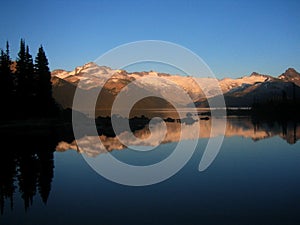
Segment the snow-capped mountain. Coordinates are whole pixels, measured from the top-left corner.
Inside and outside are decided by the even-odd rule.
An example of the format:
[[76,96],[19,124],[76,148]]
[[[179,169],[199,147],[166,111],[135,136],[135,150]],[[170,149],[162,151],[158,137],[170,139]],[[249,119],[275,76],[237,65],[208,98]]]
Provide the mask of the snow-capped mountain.
[[[138,72],[130,73],[124,70],[115,70],[105,66],[99,66],[91,61],[90,63],[77,67],[71,72],[63,70],[55,70],[52,72],[53,94],[58,103],[65,107],[72,107],[73,96],[77,87],[83,92],[91,92],[96,91],[100,86],[102,90],[98,98],[97,107],[104,109],[110,109],[117,95],[122,91],[128,92],[128,97],[135,97],[130,95],[129,87],[135,90],[141,90],[149,95],[157,96],[159,98],[148,98],[141,101],[137,104],[137,108],[151,108],[172,107],[165,99],[170,99],[182,107],[186,106],[186,101],[183,101],[183,91],[188,94],[193,102],[200,106],[207,106],[207,98],[213,99],[220,94],[215,85],[215,79],[211,78],[195,78],[187,76],[173,75],[151,71],[149,72]],[[218,81],[219,86],[224,96],[227,106],[251,106],[254,101],[262,101],[275,96],[281,96],[285,95],[288,98],[292,98],[295,93],[298,98],[300,94],[300,74],[294,69],[290,68],[277,78],[269,75],[264,75],[256,73],[236,79],[230,78],[226,78]],[[198,83],[202,84],[199,87]]]
[[[242,106],[252,106],[254,102],[265,102],[271,100],[281,99],[283,98],[287,99],[300,98],[300,89],[299,84],[300,78],[300,74],[293,69],[290,68],[277,78],[267,75],[260,75],[254,72],[249,78],[254,78],[253,81],[257,81],[250,84],[252,85],[244,83],[236,88],[224,93],[225,100],[227,106],[241,107]],[[290,72],[293,71],[293,73]]]

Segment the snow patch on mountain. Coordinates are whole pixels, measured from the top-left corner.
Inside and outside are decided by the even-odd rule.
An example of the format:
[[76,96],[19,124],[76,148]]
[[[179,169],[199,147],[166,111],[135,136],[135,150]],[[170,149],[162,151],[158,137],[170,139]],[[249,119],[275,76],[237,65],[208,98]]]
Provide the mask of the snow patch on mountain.
[[[146,72],[137,72],[129,73],[124,70],[118,70],[112,69],[106,66],[100,66],[92,62],[77,67],[71,72],[63,70],[56,70],[52,72],[52,77],[59,79],[85,90],[89,90],[100,87],[105,89],[111,95],[116,96],[123,89],[128,92],[128,84],[132,83],[134,88],[138,88],[145,91],[148,95],[159,96],[166,99],[171,99],[179,104],[184,104],[183,96],[187,94],[193,102],[202,102],[206,99],[215,97],[224,93],[224,97],[228,99],[236,105],[239,105],[241,101],[246,104],[250,105],[254,98],[264,98],[273,94],[282,95],[282,90],[292,89],[283,83],[300,85],[300,74],[295,70],[290,68],[277,78],[267,75],[263,75],[255,72],[248,76],[241,77],[236,79],[230,78],[226,78],[219,80],[214,78],[182,76],[159,73],[154,71]],[[64,85],[64,83],[55,81],[53,85]]]

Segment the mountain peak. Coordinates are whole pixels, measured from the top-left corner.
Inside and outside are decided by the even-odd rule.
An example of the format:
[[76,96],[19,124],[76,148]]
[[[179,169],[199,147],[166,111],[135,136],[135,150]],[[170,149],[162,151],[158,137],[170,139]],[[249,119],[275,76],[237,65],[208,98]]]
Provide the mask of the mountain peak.
[[252,72],[250,76],[259,76],[262,75],[256,72]]
[[87,63],[82,66],[77,66],[74,71],[74,74],[78,74],[83,71],[86,70],[93,68],[99,68],[99,67],[96,63],[92,62],[89,62]]
[[84,68],[89,67],[99,67],[96,63],[92,62],[89,62],[83,65]]
[[300,86],[300,73],[299,73],[293,68],[288,68],[287,70],[278,77],[280,79],[288,82],[292,82],[299,86]]
[[299,73],[293,68],[288,68],[284,73],[279,76],[279,78],[282,78],[280,79],[287,77],[291,78],[300,77],[300,73]]
[[293,68],[288,68],[285,72],[284,74],[290,74],[294,75],[295,74],[299,75],[299,73]]
[[84,65],[79,67],[80,68],[85,69],[94,68],[98,68],[106,70],[112,70],[110,67],[106,66],[100,66],[94,62],[89,62],[85,64]]
[[93,62],[90,62],[83,65],[84,66],[79,66],[75,68],[76,69],[69,73],[69,75],[79,75],[86,74],[84,75],[93,74],[107,74],[111,72],[112,70],[112,69],[106,66],[100,66],[97,64]]

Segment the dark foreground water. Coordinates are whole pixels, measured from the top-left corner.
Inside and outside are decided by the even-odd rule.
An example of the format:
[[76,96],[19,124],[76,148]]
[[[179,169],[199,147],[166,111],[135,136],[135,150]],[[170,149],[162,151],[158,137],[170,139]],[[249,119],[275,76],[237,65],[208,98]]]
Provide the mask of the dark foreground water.
[[[71,145],[65,149],[57,148],[57,140],[49,140],[40,134],[34,134],[35,139],[29,141],[27,135],[10,140],[6,138],[5,143],[11,143],[11,148],[2,147],[0,179],[1,195],[1,209],[0,224],[88,224],[268,224],[300,224],[300,158],[299,127],[297,123],[280,124],[276,123],[261,124],[256,131],[248,120],[240,119],[232,119],[227,130],[227,134],[219,153],[208,169],[203,172],[198,172],[198,166],[208,138],[200,138],[196,151],[191,159],[182,170],[169,179],[161,183],[144,187],[133,187],[120,185],[107,180],[92,170],[82,157],[82,153],[72,150],[67,150]],[[127,149],[111,151],[113,155],[121,159],[130,161],[134,164],[145,163],[156,161],[172,152],[177,143],[170,141],[143,156],[141,152],[137,153]],[[104,154],[94,154],[93,157],[102,157]],[[65,144],[72,142],[65,140]]]

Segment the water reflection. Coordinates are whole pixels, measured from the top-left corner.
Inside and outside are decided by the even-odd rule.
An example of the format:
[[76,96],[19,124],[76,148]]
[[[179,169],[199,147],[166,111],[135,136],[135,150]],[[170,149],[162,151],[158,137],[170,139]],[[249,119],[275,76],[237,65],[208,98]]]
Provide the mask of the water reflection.
[[[99,136],[92,136],[86,135],[81,138],[70,143],[64,142],[59,142],[55,150],[61,152],[72,149],[91,157],[95,157],[100,154],[105,153],[108,151],[125,149],[128,146],[156,146],[159,144],[152,140],[159,140],[159,138],[149,139],[150,134],[151,135],[158,138],[161,134],[161,124],[151,124],[151,134],[147,118],[144,123],[138,123],[132,130],[134,134],[138,139],[132,139],[130,132],[126,131],[121,132],[117,135],[124,141],[121,143],[118,137],[116,137],[110,124],[106,122],[104,128],[102,125],[99,131]],[[299,122],[286,120],[282,121],[267,121],[249,117],[238,117],[235,116],[227,118],[227,123],[225,137],[231,137],[238,136],[246,138],[250,138],[254,141],[258,141],[264,139],[278,136],[285,140],[290,144],[294,144],[300,137],[300,129]],[[185,122],[168,118],[164,122],[167,128],[167,132],[165,137],[161,143],[177,142],[180,140],[189,140],[197,138],[206,138],[222,135],[222,129],[217,129],[211,134],[211,119],[207,119],[204,117],[198,120],[189,120],[193,122]],[[181,137],[181,130],[193,130],[193,126],[200,126],[200,135],[197,137],[191,132],[183,132],[188,135]],[[216,126],[218,128],[218,123],[222,123],[221,119],[215,118]],[[99,152],[99,138],[103,144],[103,145]],[[78,146],[84,146],[84,149],[83,149]]]
[[[57,132],[53,130],[39,128],[31,130],[18,127],[19,128],[14,127],[13,132],[9,129],[1,129],[0,133],[2,141],[2,145],[0,161],[0,205],[1,215],[9,206],[12,211],[14,207],[14,196],[16,192],[19,192],[24,204],[24,209],[26,210],[34,203],[34,198],[37,194],[41,197],[42,202],[46,204],[51,190],[51,184],[53,179],[54,169],[54,159],[53,154],[58,141],[62,136],[57,134]],[[67,138],[63,140],[71,140]]]
[[[14,132],[7,132],[7,130],[0,129],[0,134],[2,138],[2,147],[0,161],[0,209],[2,214],[14,208],[14,195],[19,192],[26,210],[35,202],[35,196],[40,196],[42,202],[47,203],[48,197],[51,191],[51,184],[54,178],[54,158],[53,154],[55,150],[61,152],[72,149],[92,157],[98,156],[100,154],[115,150],[122,150],[131,145],[156,145],[157,143],[146,141],[150,134],[148,119],[144,118],[137,123],[131,126],[135,136],[139,138],[139,141],[127,138],[128,134],[127,131],[119,133],[126,142],[122,144],[115,136],[109,123],[98,123],[99,136],[94,137],[86,134],[79,139],[75,141],[73,135],[71,125],[66,128],[58,127],[52,130],[33,130],[31,133],[26,130],[14,130]],[[300,137],[300,130],[299,121],[269,121],[261,120],[249,117],[228,117],[225,137],[241,136],[256,141],[277,136],[285,140],[290,144],[295,144]],[[200,135],[196,138],[192,133],[182,138],[187,140],[198,138],[203,139],[219,135],[218,129],[211,135],[211,119],[203,117],[197,121],[191,122],[192,120],[181,121],[170,119],[164,119],[167,126],[167,133],[162,143],[176,142],[180,140],[181,129],[190,129],[194,126],[200,126]],[[104,148],[99,153],[93,146],[98,144],[99,137],[104,144]],[[160,130],[155,128],[160,124],[152,124],[152,135],[159,135]],[[78,144],[88,146],[84,151],[76,145]]]

